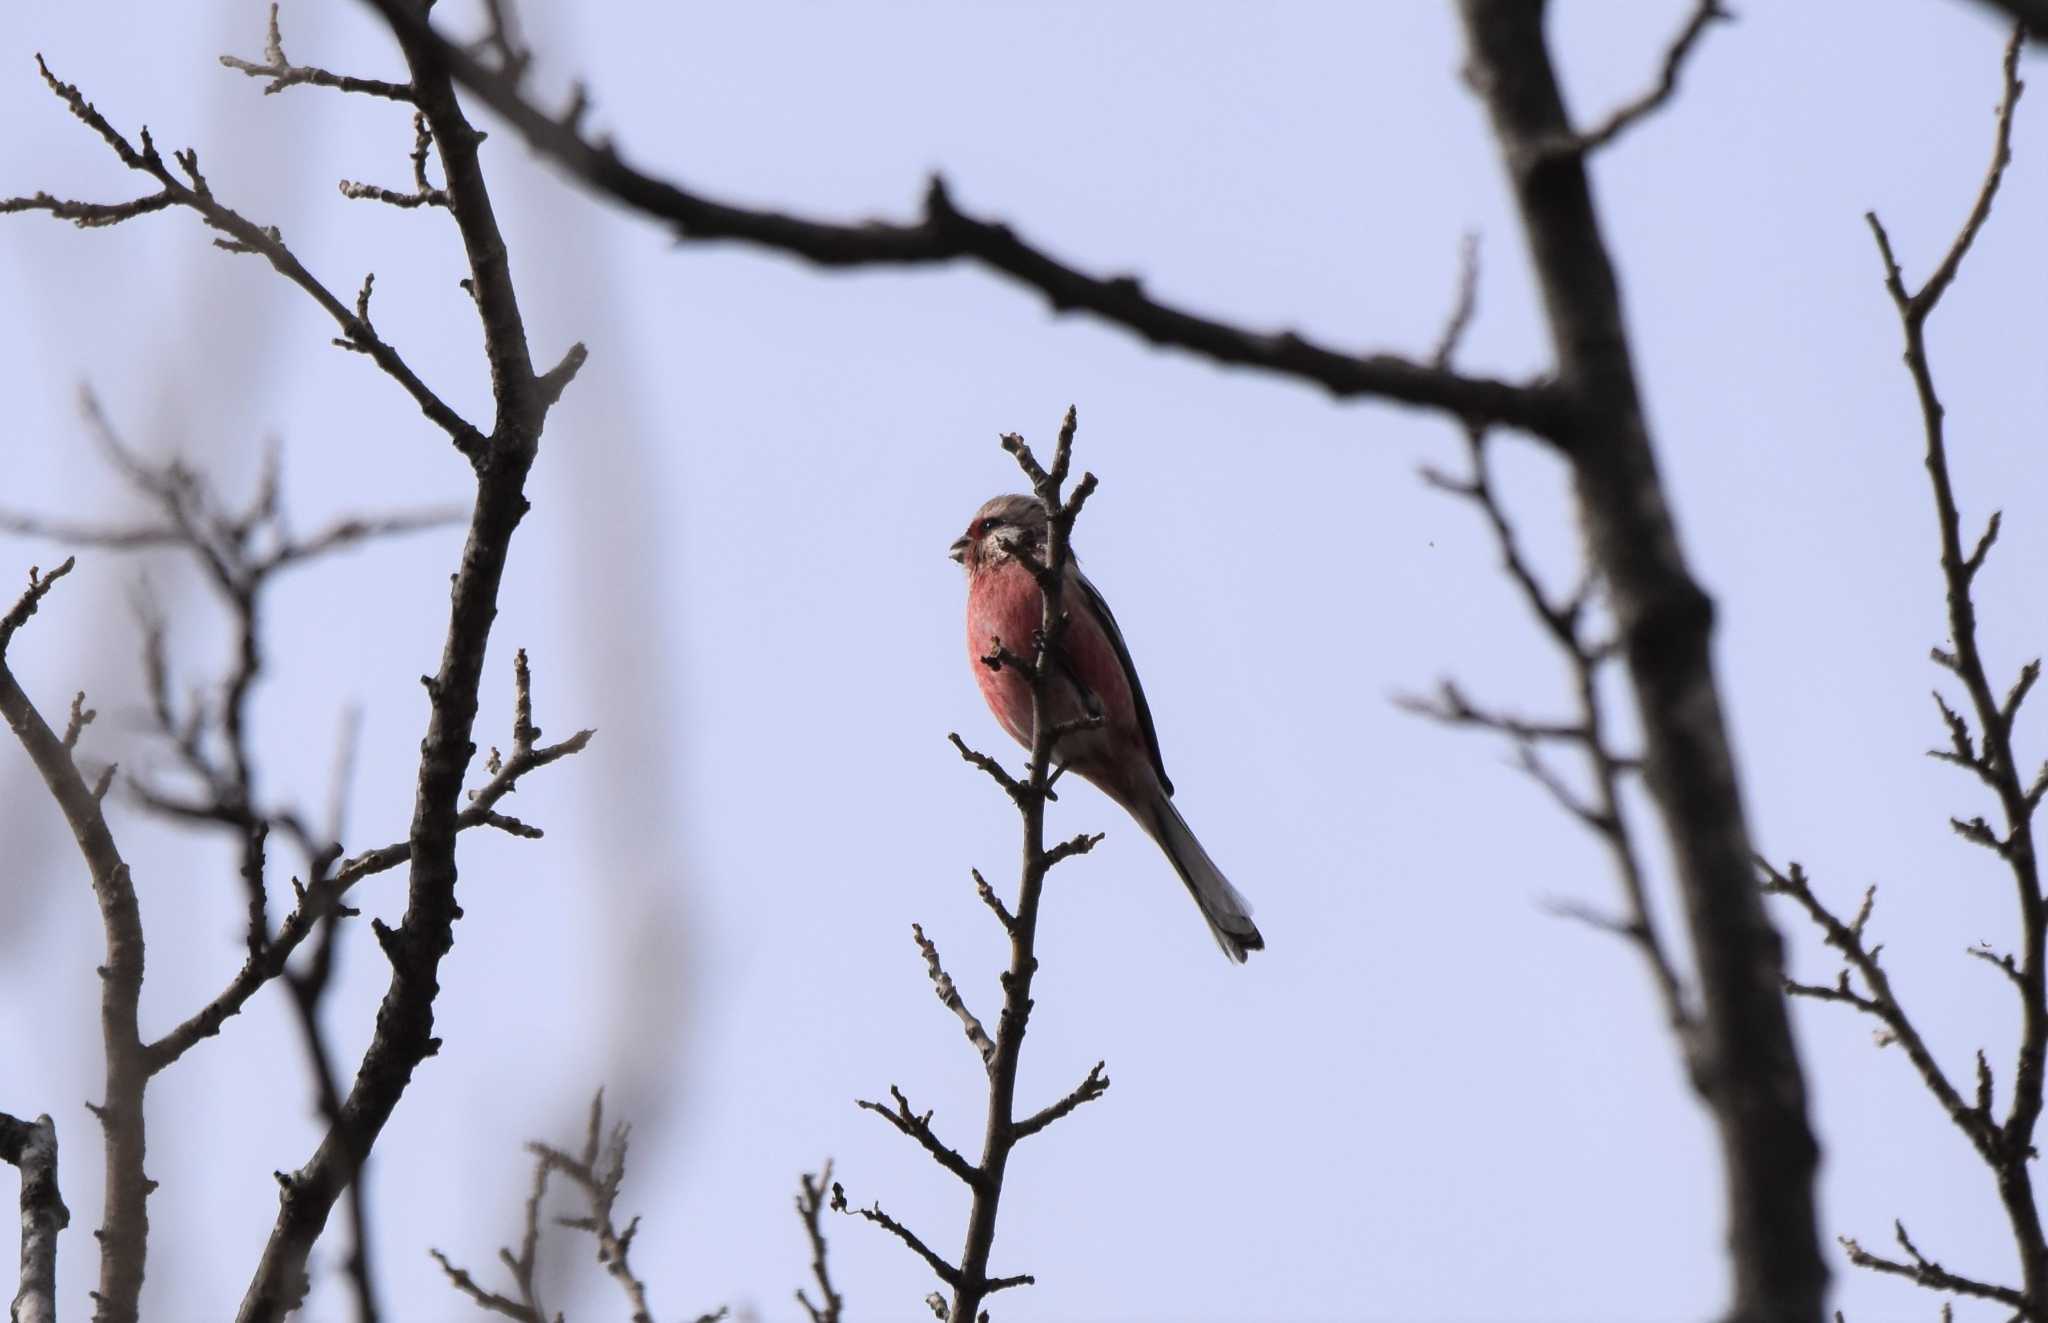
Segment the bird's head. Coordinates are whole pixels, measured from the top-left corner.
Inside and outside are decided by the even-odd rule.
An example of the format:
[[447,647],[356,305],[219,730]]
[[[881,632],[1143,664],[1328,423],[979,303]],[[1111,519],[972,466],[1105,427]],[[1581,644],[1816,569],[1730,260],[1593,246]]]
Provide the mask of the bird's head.
[[975,572],[1015,558],[1015,549],[1021,548],[1043,556],[1048,524],[1045,508],[1033,495],[1007,494],[991,499],[978,509],[964,534],[951,544],[950,557]]

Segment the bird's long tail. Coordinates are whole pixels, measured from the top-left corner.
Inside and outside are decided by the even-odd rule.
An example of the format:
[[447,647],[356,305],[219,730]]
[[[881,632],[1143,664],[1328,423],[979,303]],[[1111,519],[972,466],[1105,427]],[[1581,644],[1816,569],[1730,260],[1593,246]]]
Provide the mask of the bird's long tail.
[[1263,937],[1251,918],[1249,905],[1210,858],[1170,799],[1163,792],[1153,795],[1149,812],[1142,821],[1174,866],[1196,902],[1220,947],[1234,962],[1245,962],[1248,951],[1264,949]]

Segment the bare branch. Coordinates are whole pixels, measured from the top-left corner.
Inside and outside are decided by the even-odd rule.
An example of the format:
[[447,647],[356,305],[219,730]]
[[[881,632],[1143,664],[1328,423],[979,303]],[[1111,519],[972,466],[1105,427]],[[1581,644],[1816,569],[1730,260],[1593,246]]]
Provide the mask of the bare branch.
[[465,1270],[455,1265],[438,1249],[430,1249],[429,1254],[442,1269],[454,1288],[486,1311],[517,1320],[521,1323],[547,1323],[545,1317],[527,1306],[483,1287]]
[[1852,1238],[1841,1237],[1840,1242],[1852,1263],[1881,1273],[1905,1277],[1924,1287],[1953,1294],[1995,1300],[2028,1312],[2031,1307],[2025,1295],[2019,1291],[1954,1274],[1922,1255],[1909,1238],[1902,1224],[1895,1221],[1895,1237],[1909,1258],[1903,1262],[1871,1254]]
[[831,1206],[834,1211],[855,1214],[896,1236],[925,1262],[945,1285],[959,1290],[963,1279],[959,1270],[936,1253],[919,1237],[875,1203],[863,1208],[852,1207],[846,1202],[842,1186],[836,1182],[831,1187]]
[[632,1270],[629,1257],[639,1218],[633,1218],[622,1231],[615,1223],[614,1212],[623,1177],[630,1130],[625,1124],[614,1125],[607,1134],[603,1129],[603,1090],[598,1091],[591,1106],[584,1152],[579,1159],[538,1141],[527,1146],[539,1163],[563,1174],[584,1191],[589,1201],[589,1216],[562,1220],[564,1225],[590,1232],[595,1241],[597,1258],[625,1294],[633,1323],[653,1323],[645,1284]]
[[19,1201],[21,1229],[19,1285],[10,1310],[10,1323],[56,1323],[56,1265],[59,1233],[69,1224],[70,1214],[62,1200],[58,1180],[58,1145],[54,1123],[47,1113],[27,1122],[0,1112],[0,1160],[19,1169],[20,1183]]
[[1438,369],[1448,369],[1454,356],[1475,316],[1479,265],[1479,237],[1469,233],[1461,240],[1460,251],[1459,279],[1452,309],[1429,362]]
[[1011,225],[967,214],[955,205],[942,179],[932,178],[917,221],[832,223],[719,202],[630,166],[610,143],[585,138],[580,123],[586,103],[579,96],[564,116],[549,115],[523,93],[517,71],[492,68],[470,51],[441,37],[409,0],[368,0],[405,39],[507,120],[533,148],[588,186],[640,213],[669,225],[685,241],[740,241],[829,267],[930,265],[969,260],[1043,295],[1057,312],[1085,311],[1162,346],[1182,349],[1223,364],[1251,367],[1318,386],[1339,398],[1372,397],[1498,422],[1565,442],[1569,433],[1556,391],[1547,383],[1515,383],[1465,375],[1390,354],[1361,355],[1316,344],[1293,332],[1264,333],[1203,317],[1149,297],[1135,276],[1095,277],[1063,262],[1020,236]]
[[938,999],[961,1020],[967,1039],[975,1048],[986,1066],[993,1062],[997,1046],[989,1037],[980,1021],[965,1004],[953,981],[943,968],[937,948],[925,935],[920,924],[913,923],[912,928],[914,939],[925,960]]
[[796,1208],[811,1249],[811,1271],[820,1293],[820,1302],[814,1305],[801,1287],[796,1290],[795,1297],[813,1323],[841,1323],[844,1301],[833,1285],[828,1269],[826,1241],[821,1228],[822,1212],[826,1204],[826,1192],[831,1186],[832,1163],[828,1160],[815,1177],[807,1173],[801,1176]]
[[1585,132],[1561,137],[1547,148],[1553,154],[1588,155],[1607,145],[1666,104],[1676,92],[1679,75],[1689,55],[1713,22],[1732,20],[1733,15],[1716,0],[1697,0],[1683,28],[1667,49],[1657,81],[1651,88],[1614,110],[1593,128]]
[[880,1116],[901,1133],[917,1142],[940,1165],[970,1187],[979,1187],[982,1173],[956,1151],[938,1139],[931,1125],[932,1112],[915,1113],[897,1086],[891,1084],[890,1092],[896,1104],[893,1110],[877,1102],[863,1099],[856,1102],[858,1107]]
[[271,79],[264,91],[267,96],[294,86],[311,85],[409,103],[415,99],[410,85],[338,75],[320,68],[292,65],[285,56],[279,23],[279,6],[274,2],[270,7],[263,62],[259,63],[228,55],[218,57],[222,65],[254,77]]
[[370,358],[409,393],[427,417],[446,432],[472,461],[482,454],[485,437],[444,403],[410,368],[394,348],[380,338],[368,323],[301,265],[275,228],[257,225],[217,200],[198,171],[196,155],[188,151],[173,155],[188,177],[182,181],[162,159],[145,129],[140,136],[140,147],[131,144],[87,101],[77,87],[59,80],[39,59],[38,64],[49,87],[79,118],[105,141],[124,165],[157,181],[160,193],[113,207],[51,199],[47,194],[0,200],[0,214],[38,209],[83,225],[105,225],[174,206],[191,209],[220,236],[215,243],[228,251],[260,255],[277,271],[308,294],[341,328],[344,341]]
[[979,897],[995,915],[1007,934],[1014,936],[1015,928],[1015,920],[1002,900],[978,870],[970,870]]
[[[1885,1042],[1897,1043],[1906,1053],[1923,1082],[1957,1126],[1986,1160],[1997,1162],[2004,1142],[1992,1117],[1967,1103],[1936,1061],[1922,1036],[1904,1009],[1878,959],[1878,948],[1866,946],[1863,937],[1875,888],[1869,890],[1853,924],[1844,923],[1817,898],[1803,869],[1796,863],[1781,871],[1760,856],[1756,861],[1764,893],[1790,897],[1821,930],[1828,944],[1841,953],[1847,965],[1833,987],[1786,982],[1788,993],[1844,1003],[1880,1021],[1886,1028]],[[1869,993],[1857,993],[1849,983],[1849,970],[1861,978]]]
[[1014,1135],[1020,1140],[1034,1134],[1067,1115],[1083,1104],[1098,1099],[1108,1091],[1110,1081],[1104,1072],[1106,1063],[1098,1061],[1079,1085],[1058,1101],[1017,1123]]
[[103,1221],[98,1236],[102,1250],[98,1297],[101,1323],[130,1323],[137,1318],[147,1247],[147,1197],[155,1185],[144,1172],[146,1140],[142,1098],[147,1079],[138,1024],[144,957],[143,931],[132,878],[103,816],[100,794],[82,778],[69,745],[48,725],[6,665],[6,650],[16,632],[33,616],[53,585],[74,567],[69,558],[47,576],[31,570],[28,590],[0,620],[0,712],[28,755],[70,827],[88,872],[105,933],[105,962],[99,967],[105,1080],[103,1101],[93,1108],[104,1135],[106,1178]]
[[[1736,786],[1742,785],[1713,665],[1714,605],[1687,561],[1662,479],[1614,263],[1592,193],[1584,152],[1559,155],[1546,146],[1573,133],[1545,25],[1547,7],[1522,0],[1460,0],[1471,82],[1484,102],[1525,236],[1572,435],[1566,446],[1579,516],[1640,723],[1645,783],[1662,818],[1697,973],[1697,1018],[1659,969],[1658,983],[1694,1082],[1714,1121],[1723,1159],[1731,1281],[1725,1310],[1736,1317],[1820,1317],[1828,1275],[1818,1239],[1815,1188],[1819,1151],[1807,1113],[1806,1088],[1784,996],[1774,977],[1782,953],[1750,874],[1751,830]],[[1616,838],[1607,837],[1625,881],[1637,876]]]

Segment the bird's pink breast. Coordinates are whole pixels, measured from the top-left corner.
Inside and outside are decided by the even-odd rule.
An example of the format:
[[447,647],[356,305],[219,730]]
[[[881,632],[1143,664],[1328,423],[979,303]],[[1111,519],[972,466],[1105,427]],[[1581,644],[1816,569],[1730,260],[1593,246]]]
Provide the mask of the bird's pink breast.
[[[1060,750],[1061,760],[1116,794],[1126,781],[1141,782],[1149,777],[1123,765],[1132,762],[1148,768],[1129,682],[1103,625],[1076,584],[1061,595],[1069,620],[1060,640],[1067,667],[1104,706],[1104,729],[1068,738]],[[1018,742],[1028,747],[1032,738],[1032,705],[1029,683],[1014,667],[990,668],[978,660],[992,653],[997,639],[1012,652],[1027,659],[1032,656],[1034,635],[1042,623],[1042,595],[1031,572],[1015,560],[1006,560],[973,573],[969,583],[966,641],[979,687],[993,714]],[[1053,721],[1070,721],[1085,715],[1069,684],[1057,684],[1050,691]]]

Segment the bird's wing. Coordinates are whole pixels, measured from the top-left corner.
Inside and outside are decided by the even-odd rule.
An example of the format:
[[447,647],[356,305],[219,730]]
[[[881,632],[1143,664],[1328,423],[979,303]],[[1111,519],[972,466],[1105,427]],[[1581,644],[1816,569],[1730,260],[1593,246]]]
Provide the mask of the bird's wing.
[[1171,797],[1173,788],[1165,770],[1153,719],[1135,668],[1120,629],[1106,601],[1078,565],[1070,562],[1074,582],[1081,590],[1088,604],[1099,618],[1129,686],[1139,726],[1144,737],[1152,765],[1166,794]]

